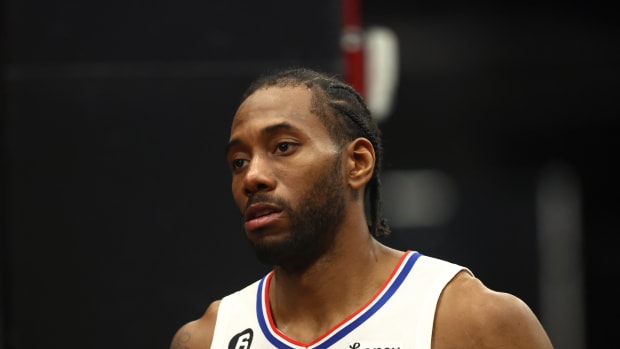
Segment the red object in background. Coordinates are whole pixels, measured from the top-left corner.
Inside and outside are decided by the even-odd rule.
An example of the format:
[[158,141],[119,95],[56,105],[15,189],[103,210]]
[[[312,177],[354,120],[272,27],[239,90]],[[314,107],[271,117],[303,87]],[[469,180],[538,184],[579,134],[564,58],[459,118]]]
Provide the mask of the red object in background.
[[345,81],[358,91],[361,95],[365,97],[365,82],[364,73],[365,69],[364,50],[364,43],[362,26],[361,21],[361,0],[342,0],[342,22],[341,45],[343,54],[344,72],[343,74]]

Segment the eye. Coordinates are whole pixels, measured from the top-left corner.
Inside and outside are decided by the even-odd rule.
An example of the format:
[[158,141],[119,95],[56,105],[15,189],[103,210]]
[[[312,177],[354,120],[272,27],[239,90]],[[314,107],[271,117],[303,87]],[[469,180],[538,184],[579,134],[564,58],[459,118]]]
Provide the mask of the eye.
[[243,159],[235,159],[231,161],[231,168],[232,170],[236,170],[242,168],[247,162],[247,160]]
[[281,142],[276,145],[276,147],[275,152],[278,153],[283,154],[287,154],[293,151],[298,145],[294,143],[290,142]]
[[286,152],[289,148],[290,144],[288,143],[278,143],[276,147],[276,151],[281,152]]

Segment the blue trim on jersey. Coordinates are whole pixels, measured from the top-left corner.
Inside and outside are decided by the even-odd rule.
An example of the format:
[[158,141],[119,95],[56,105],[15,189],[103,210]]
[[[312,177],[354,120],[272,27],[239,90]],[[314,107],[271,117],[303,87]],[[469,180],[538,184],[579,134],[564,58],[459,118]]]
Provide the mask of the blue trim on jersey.
[[403,282],[413,267],[413,266],[421,254],[415,252],[405,264],[391,286],[386,291],[377,302],[354,321],[350,323],[327,340],[316,347],[316,349],[327,348],[334,344],[358,327],[379,310],[393,295]]
[[[421,255],[419,252],[413,252],[409,259],[405,263],[402,269],[395,278],[394,281],[382,296],[369,308],[365,311],[356,319],[335,333],[325,341],[316,346],[311,345],[307,347],[318,349],[328,348],[343,338],[363,323],[378,311],[393,295],[398,289],[412,269],[415,263]],[[263,289],[267,275],[260,280],[258,288],[256,302],[256,311],[258,322],[263,333],[269,342],[279,349],[295,349],[295,347],[288,346],[272,334],[268,326],[266,318],[263,314],[262,308],[263,304]]]
[[267,276],[264,276],[260,281],[258,288],[257,294],[256,305],[256,313],[259,325],[263,334],[267,339],[270,342],[278,349],[295,349],[292,347],[288,346],[273,335],[270,331],[266,320],[266,316],[263,316],[262,306],[263,304],[263,290],[264,286]]

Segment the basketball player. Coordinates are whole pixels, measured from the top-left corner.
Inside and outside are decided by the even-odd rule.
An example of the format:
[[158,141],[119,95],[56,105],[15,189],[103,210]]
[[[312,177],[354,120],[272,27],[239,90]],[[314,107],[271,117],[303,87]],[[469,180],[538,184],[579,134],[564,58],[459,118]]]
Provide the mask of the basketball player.
[[283,348],[329,348],[352,349],[381,348],[448,349],[469,348],[473,349],[494,348],[547,349],[553,347],[543,327],[528,305],[514,295],[489,289],[465,267],[411,250],[403,251],[390,248],[380,240],[391,232],[381,212],[380,173],[382,157],[381,134],[361,96],[352,88],[338,79],[310,69],[291,69],[261,77],[249,86],[233,118],[226,155],[232,174],[232,195],[242,214],[244,229],[259,261],[273,266],[272,271],[251,285],[212,303],[201,317],[182,326],[171,341],[170,349],[242,348],[247,349]]

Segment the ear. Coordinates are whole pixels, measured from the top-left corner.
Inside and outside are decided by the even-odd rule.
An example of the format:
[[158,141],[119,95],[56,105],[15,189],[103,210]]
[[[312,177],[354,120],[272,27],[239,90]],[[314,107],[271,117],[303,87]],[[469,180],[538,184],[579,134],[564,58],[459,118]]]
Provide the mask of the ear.
[[375,153],[373,145],[368,139],[360,137],[348,144],[347,149],[347,163],[346,168],[348,177],[348,183],[352,189],[359,189],[364,187],[370,180],[374,172],[375,160]]

